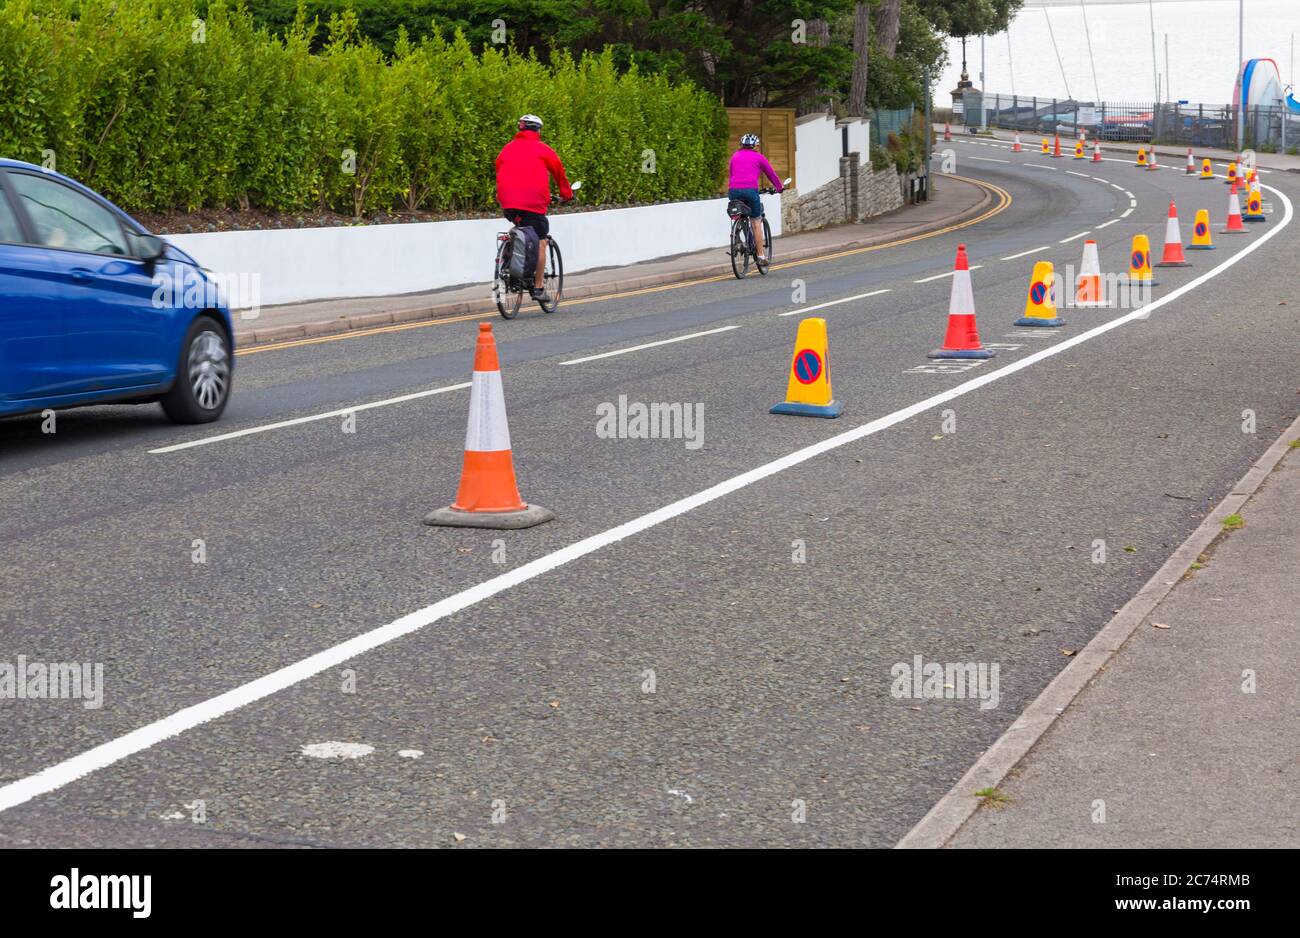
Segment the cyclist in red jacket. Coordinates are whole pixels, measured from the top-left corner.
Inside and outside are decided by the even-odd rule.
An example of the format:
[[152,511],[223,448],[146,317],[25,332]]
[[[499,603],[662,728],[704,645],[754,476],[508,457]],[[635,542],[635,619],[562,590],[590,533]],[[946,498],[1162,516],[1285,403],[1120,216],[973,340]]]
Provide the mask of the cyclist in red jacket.
[[497,190],[497,198],[506,219],[518,226],[531,227],[537,234],[540,242],[532,296],[543,304],[551,301],[545,292],[544,275],[546,256],[546,238],[550,229],[546,215],[550,202],[550,178],[554,177],[563,199],[570,202],[574,195],[561,161],[553,149],[541,141],[540,134],[543,124],[541,118],[527,113],[518,120],[518,133],[502,149],[495,161]]

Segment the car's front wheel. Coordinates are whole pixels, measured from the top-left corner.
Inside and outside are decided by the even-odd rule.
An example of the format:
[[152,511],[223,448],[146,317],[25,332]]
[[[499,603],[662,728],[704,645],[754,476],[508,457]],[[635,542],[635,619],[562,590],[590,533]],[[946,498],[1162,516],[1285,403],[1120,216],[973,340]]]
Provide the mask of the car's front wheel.
[[201,316],[192,323],[183,342],[176,379],[171,389],[160,401],[168,417],[175,422],[189,424],[215,421],[220,417],[228,402],[231,388],[232,362],[230,343],[224,331],[213,319]]

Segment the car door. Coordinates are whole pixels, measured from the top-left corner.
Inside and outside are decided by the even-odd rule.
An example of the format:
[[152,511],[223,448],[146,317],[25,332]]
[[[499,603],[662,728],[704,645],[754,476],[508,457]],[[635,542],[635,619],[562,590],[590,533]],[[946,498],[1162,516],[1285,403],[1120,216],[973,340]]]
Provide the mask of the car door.
[[70,394],[146,387],[165,382],[171,364],[163,361],[164,336],[174,311],[167,304],[155,303],[154,266],[131,256],[126,231],[118,215],[94,198],[54,178],[27,171],[9,171],[10,188],[38,243],[50,252],[53,275],[65,289],[63,364]]
[[62,369],[64,334],[63,312],[65,296],[59,279],[51,270],[52,261],[48,250],[29,243],[14,203],[6,192],[4,171],[0,170],[0,410],[8,402],[17,402],[58,394],[68,378]]

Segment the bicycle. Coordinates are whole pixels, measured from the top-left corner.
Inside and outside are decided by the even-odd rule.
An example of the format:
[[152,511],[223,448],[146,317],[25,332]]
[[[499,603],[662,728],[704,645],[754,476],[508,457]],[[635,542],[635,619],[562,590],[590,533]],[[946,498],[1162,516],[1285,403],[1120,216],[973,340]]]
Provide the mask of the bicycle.
[[[521,307],[524,294],[532,289],[533,271],[527,271],[524,279],[516,279],[511,273],[506,255],[510,242],[509,232],[499,232],[497,236],[497,248],[492,285],[493,298],[499,313],[503,319],[512,320],[517,316]],[[551,314],[557,310],[562,296],[564,280],[562,254],[558,243],[548,234],[538,249],[547,251],[544,278],[545,291],[551,298],[550,303],[538,302],[544,313]],[[571,186],[575,192],[582,186],[580,181]],[[551,204],[557,204],[560,200],[552,195]]]
[[[773,255],[773,242],[769,224],[765,214],[762,219],[764,248],[763,257],[758,256],[752,229],[750,209],[746,202],[736,199],[728,201],[727,212],[732,221],[729,255],[733,272],[737,279],[742,279],[748,274],[751,258],[761,275],[766,275],[771,264]],[[775,194],[777,190],[760,188],[760,194]],[[784,184],[788,186],[791,180],[787,178]]]

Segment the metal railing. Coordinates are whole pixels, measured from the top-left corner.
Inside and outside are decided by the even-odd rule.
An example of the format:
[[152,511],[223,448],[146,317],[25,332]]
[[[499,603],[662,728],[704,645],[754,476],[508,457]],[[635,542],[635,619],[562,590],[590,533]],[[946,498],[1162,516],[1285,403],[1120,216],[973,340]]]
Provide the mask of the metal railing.
[[[1114,141],[1154,142],[1165,145],[1235,149],[1237,145],[1237,108],[1232,105],[1097,101],[973,92],[963,94],[964,123],[969,127],[981,126],[981,110],[985,126],[1036,134],[1076,135],[1082,131],[1090,138]],[[1284,149],[1300,144],[1300,116],[1283,107],[1251,107],[1246,109],[1245,142],[1246,147]]]

